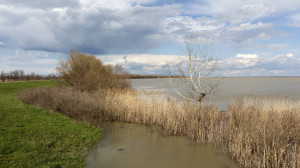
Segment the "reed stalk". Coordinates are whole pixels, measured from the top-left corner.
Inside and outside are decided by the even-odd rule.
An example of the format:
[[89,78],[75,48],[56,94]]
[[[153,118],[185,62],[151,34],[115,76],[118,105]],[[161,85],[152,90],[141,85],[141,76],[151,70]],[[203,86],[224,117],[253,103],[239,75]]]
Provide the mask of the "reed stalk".
[[71,88],[35,88],[37,89],[25,90],[19,94],[19,98],[26,103],[37,105],[60,112],[72,118],[95,125],[99,125],[105,121],[119,121],[149,125],[157,125],[161,126],[163,131],[171,135],[182,135],[190,137],[191,139],[200,143],[209,143],[221,147],[226,152],[230,153],[233,159],[239,163],[244,167],[267,167],[278,168],[284,167],[295,168],[300,167],[300,101],[281,98],[280,97],[266,98],[246,98],[242,100],[233,100],[228,106],[228,110],[221,111],[212,104],[207,106],[202,104],[186,102],[177,102],[170,99],[164,99],[162,95],[154,92],[137,91],[129,90],[102,90],[92,93],[77,91]]

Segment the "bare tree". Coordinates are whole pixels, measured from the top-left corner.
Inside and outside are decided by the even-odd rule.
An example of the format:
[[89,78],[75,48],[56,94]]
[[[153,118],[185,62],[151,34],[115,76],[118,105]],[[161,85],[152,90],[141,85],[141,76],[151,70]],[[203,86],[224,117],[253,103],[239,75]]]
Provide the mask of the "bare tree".
[[[209,44],[198,42],[189,42],[185,41],[185,56],[182,58],[180,58],[180,62],[176,65],[174,69],[175,73],[172,73],[170,67],[168,67],[169,75],[169,83],[171,87],[175,92],[176,94],[185,99],[190,101],[201,102],[206,95],[211,94],[216,87],[220,85],[220,81],[213,77],[216,70],[218,61],[216,59],[213,47]],[[171,75],[176,75],[178,78],[171,78]],[[183,91],[183,87],[188,89]],[[185,93],[188,92],[188,94]]]
[[4,82],[5,82],[5,77],[6,79],[5,75],[6,76],[4,72],[5,71],[1,71],[1,81]]
[[117,88],[122,88],[122,89],[126,88],[130,88],[131,87],[131,83],[129,79],[130,77],[130,73],[127,71],[125,69],[122,65],[113,65],[115,66],[111,66],[112,72],[117,80],[116,79],[114,83]]
[[24,80],[24,71],[22,70],[18,70],[20,80]]

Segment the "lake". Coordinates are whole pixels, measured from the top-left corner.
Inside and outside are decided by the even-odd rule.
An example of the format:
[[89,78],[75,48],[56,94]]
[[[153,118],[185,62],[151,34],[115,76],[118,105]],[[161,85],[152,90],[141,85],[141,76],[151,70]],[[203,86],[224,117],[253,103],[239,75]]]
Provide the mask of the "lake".
[[[216,104],[220,105],[220,108],[224,110],[229,102],[233,99],[240,99],[246,97],[260,97],[277,96],[284,97],[292,99],[296,99],[300,97],[300,77],[258,77],[254,78],[226,78],[219,80],[221,81],[219,86],[212,95],[207,95],[204,101],[209,102],[213,101],[215,105]],[[169,96],[178,98],[178,101],[182,101],[176,93],[171,89],[168,79],[132,79],[131,81],[134,89],[150,91],[159,91]],[[181,89],[187,85],[183,81],[179,87],[179,90],[182,90],[182,94],[189,95],[185,89]]]

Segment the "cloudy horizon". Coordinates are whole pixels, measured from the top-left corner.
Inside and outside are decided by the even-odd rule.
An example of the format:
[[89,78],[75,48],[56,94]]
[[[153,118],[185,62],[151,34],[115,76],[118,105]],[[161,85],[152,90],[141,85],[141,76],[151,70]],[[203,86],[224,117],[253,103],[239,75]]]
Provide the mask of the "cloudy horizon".
[[300,76],[300,51],[299,47],[300,31],[300,1],[294,0],[288,0],[284,2],[277,0],[255,0],[246,2],[239,0],[210,1],[206,0],[193,0],[188,2],[181,0],[168,0],[164,1],[150,0],[103,0],[99,1],[93,0],[46,0],[42,1],[34,0],[23,1],[13,0],[0,0],[0,71],[9,71],[22,68],[26,73],[34,72],[44,74],[55,72],[58,60],[65,58],[71,49],[75,48],[82,52],[94,55],[107,64],[121,64],[132,74],[155,74],[162,75],[167,73],[167,65],[177,64],[178,58],[183,56],[184,38],[187,36],[213,44],[219,63],[219,70],[223,72],[225,76]]

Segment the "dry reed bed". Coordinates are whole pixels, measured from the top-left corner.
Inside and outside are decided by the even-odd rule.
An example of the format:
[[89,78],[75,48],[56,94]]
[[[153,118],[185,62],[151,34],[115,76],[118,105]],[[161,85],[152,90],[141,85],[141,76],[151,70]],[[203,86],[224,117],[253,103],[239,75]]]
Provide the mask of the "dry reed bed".
[[[257,99],[253,98],[237,101],[232,101],[227,111],[219,111],[217,107],[211,106],[206,107],[202,105],[185,102],[180,103],[172,101],[163,100],[151,93],[128,90],[110,90],[106,91],[102,90],[92,93],[80,92],[70,88],[35,88],[37,89],[25,90],[19,94],[20,99],[26,103],[37,105],[61,112],[66,115],[75,119],[98,125],[104,121],[120,121],[150,125],[160,125],[166,133],[177,135],[185,135],[201,143],[211,143],[222,147],[225,151],[230,153],[233,159],[240,163],[244,167],[289,167],[293,168],[300,167],[300,102],[277,98],[273,98]],[[147,100],[141,100],[140,95],[147,96]]]

